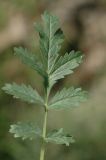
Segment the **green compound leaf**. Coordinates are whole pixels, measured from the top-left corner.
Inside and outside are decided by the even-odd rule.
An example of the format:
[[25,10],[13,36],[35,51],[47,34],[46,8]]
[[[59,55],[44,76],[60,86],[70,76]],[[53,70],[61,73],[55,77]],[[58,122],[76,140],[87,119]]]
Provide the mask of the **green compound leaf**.
[[60,57],[56,62],[54,66],[51,74],[50,75],[49,79],[50,83],[50,87],[51,87],[55,84],[57,80],[64,78],[65,76],[73,73],[73,69],[74,69],[79,66],[79,65],[82,61],[83,56],[82,56],[81,52],[78,51],[78,52],[71,51],[69,54],[67,53],[63,56]]
[[70,144],[75,142],[75,141],[71,135],[67,134],[64,133],[63,128],[62,128],[58,130],[53,130],[52,132],[47,135],[47,139],[46,137],[45,140],[48,144],[48,142],[58,144],[65,144],[67,146],[71,145]]
[[32,103],[43,104],[44,104],[44,101],[43,100],[36,90],[34,89],[29,85],[27,86],[23,84],[22,85],[18,85],[15,83],[11,84],[5,84],[5,85],[2,89],[8,94],[13,95],[14,98],[18,98],[26,102]]
[[[82,56],[81,52],[77,51],[79,52],[72,51],[69,53],[67,53],[63,56],[59,56],[59,52],[61,48],[61,45],[63,41],[64,37],[63,33],[60,27],[59,20],[56,16],[54,16],[47,12],[44,12],[43,16],[42,14],[43,24],[36,24],[36,30],[38,31],[40,38],[40,56],[41,60],[34,55],[29,52],[28,50],[21,47],[13,49],[15,50],[15,55],[19,57],[22,61],[22,62],[38,72],[44,79],[45,95],[45,102],[43,99],[38,93],[38,92],[29,85],[29,86],[23,85],[25,84],[19,85],[15,84],[17,83],[10,84],[6,84],[2,89],[7,93],[26,102],[43,105],[45,107],[45,111],[52,109],[64,109],[71,108],[75,106],[78,106],[80,102],[84,102],[87,98],[87,93],[80,88],[76,89],[72,87],[68,89],[65,88],[60,91],[58,91],[49,101],[49,97],[51,89],[56,82],[60,79],[64,78],[65,76],[73,73],[73,71],[82,61],[83,56]],[[69,134],[64,133],[63,128],[62,128],[58,130],[54,130],[48,134],[47,133],[47,138],[45,134],[46,128],[46,119],[47,115],[45,112],[45,116],[43,128],[43,134],[42,132],[34,123],[30,122],[26,123],[22,123],[20,122],[11,126],[10,128],[10,132],[14,134],[14,137],[21,137],[23,140],[27,138],[32,139],[30,140],[37,138],[35,137],[39,137],[42,139],[42,143],[47,142],[58,144],[62,144],[68,146],[72,143],[76,142],[75,141],[71,135]]]
[[68,89],[64,88],[60,91],[57,92],[54,97],[50,100],[49,105],[49,107],[47,108],[52,109],[65,109],[75,107],[73,106],[77,106],[81,103],[79,102],[84,102],[87,98],[87,93],[86,91],[82,91],[82,89],[80,88],[74,89],[74,87],[72,87]]
[[63,43],[63,37],[64,39],[63,33],[60,28],[59,21],[57,17],[52,15],[47,12],[44,12],[44,15],[42,15],[43,23],[44,21],[44,25],[43,28],[41,24],[38,24],[35,26],[37,31],[39,32],[40,40],[40,48],[43,59],[44,69],[46,66],[46,70],[48,74],[50,74],[55,63],[59,55],[58,54],[59,50],[60,52],[61,46],[62,41]]
[[14,48],[15,54],[15,55],[19,57],[22,61],[23,63],[28,65],[30,67],[38,72],[38,73],[44,77],[46,74],[43,67],[42,63],[36,58],[36,56],[30,53],[29,52],[25,47],[25,49],[21,47],[17,48],[16,47]]
[[34,139],[38,136],[41,137],[41,132],[42,132],[39,127],[36,127],[36,124],[31,122],[25,123],[19,122],[16,124],[14,124],[10,126],[10,128],[9,132],[14,134],[15,139],[16,138],[21,137],[23,140],[29,138],[30,140]]

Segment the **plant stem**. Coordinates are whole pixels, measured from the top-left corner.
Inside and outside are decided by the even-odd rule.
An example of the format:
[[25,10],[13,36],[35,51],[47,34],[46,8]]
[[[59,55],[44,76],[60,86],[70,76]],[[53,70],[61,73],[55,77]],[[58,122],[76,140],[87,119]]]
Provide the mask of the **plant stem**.
[[40,160],[44,160],[45,150],[45,142],[46,134],[47,126],[47,122],[48,108],[47,110],[48,106],[48,93],[46,96],[45,110],[44,121],[43,126],[42,139],[42,144],[40,154]]

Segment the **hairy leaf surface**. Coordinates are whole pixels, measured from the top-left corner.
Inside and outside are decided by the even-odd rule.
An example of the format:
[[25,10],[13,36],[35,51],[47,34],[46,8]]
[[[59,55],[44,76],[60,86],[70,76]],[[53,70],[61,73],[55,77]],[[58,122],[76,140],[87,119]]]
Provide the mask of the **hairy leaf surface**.
[[42,63],[36,58],[36,56],[30,53],[29,52],[25,47],[25,49],[21,47],[17,48],[16,47],[14,48],[15,54],[16,56],[20,57],[20,58],[24,64],[26,64],[33,69],[37,71],[40,75],[45,76],[46,75],[46,71],[45,73]]
[[50,75],[49,79],[50,83],[50,87],[51,87],[55,84],[57,80],[64,78],[65,76],[73,73],[73,69],[74,69],[79,66],[79,65],[82,61],[83,56],[82,56],[81,52],[78,51],[78,52],[71,51],[69,54],[67,53],[63,56],[60,57],[56,62],[53,69],[51,74]]
[[72,87],[68,89],[64,88],[60,91],[57,92],[54,97],[50,100],[49,105],[49,109],[64,109],[71,108],[75,106],[78,106],[80,102],[84,102],[87,98],[87,93],[80,88],[74,89],[74,87]]
[[41,134],[41,131],[39,127],[36,127],[36,124],[31,122],[26,123],[22,122],[24,123],[20,122],[16,123],[18,124],[14,124],[10,126],[10,128],[9,132],[14,134],[15,139],[16,138],[21,137],[23,140],[29,138],[30,140],[35,139],[38,135],[40,138]]
[[65,144],[67,146],[71,145],[70,144],[75,142],[75,141],[71,135],[67,134],[64,133],[63,128],[60,128],[62,129],[52,131],[52,132],[47,135],[47,138],[45,138],[46,143],[47,142],[58,144]]
[[43,26],[39,24],[35,26],[37,27],[36,28],[39,33],[40,37],[40,44],[41,54],[43,55],[43,59],[45,62],[47,72],[49,75],[59,55],[58,56],[58,51],[59,53],[61,46],[62,41],[63,43],[63,33],[60,28],[59,21],[57,17],[52,15],[47,12],[46,11],[42,17],[44,23],[44,27],[41,27]]
[[43,100],[36,90],[31,87],[29,84],[29,86],[23,85],[25,84],[19,85],[18,85],[15,83],[11,84],[5,84],[5,85],[2,89],[7,93],[11,95],[13,95],[14,98],[18,98],[26,102],[33,103],[44,104],[44,101]]

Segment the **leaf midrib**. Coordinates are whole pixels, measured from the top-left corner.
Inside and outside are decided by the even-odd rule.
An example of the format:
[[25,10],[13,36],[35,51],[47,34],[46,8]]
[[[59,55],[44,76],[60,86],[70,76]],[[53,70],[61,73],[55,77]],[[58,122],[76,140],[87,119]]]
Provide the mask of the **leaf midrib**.
[[47,72],[49,76],[49,70],[48,72],[49,68],[49,64],[50,52],[51,40],[51,17],[49,17],[49,38],[48,36],[49,40],[49,44],[48,57],[48,63]]

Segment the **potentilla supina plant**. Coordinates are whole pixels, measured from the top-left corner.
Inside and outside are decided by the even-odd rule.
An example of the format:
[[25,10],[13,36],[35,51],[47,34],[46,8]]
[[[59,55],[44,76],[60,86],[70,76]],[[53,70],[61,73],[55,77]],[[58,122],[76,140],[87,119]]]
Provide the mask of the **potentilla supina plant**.
[[30,122],[19,122],[10,126],[10,133],[13,133],[15,138],[20,137],[24,140],[25,139],[29,138],[31,140],[35,140],[37,136],[38,137],[40,138],[42,143],[41,146],[40,156],[40,160],[44,160],[45,150],[45,144],[48,143],[52,143],[69,146],[70,144],[75,142],[74,138],[71,135],[64,132],[63,128],[58,129],[54,129],[49,133],[47,133],[47,123],[48,111],[51,110],[57,110],[74,108],[74,107],[79,105],[80,103],[85,101],[87,97],[87,92],[82,90],[81,88],[76,88],[72,87],[68,88],[64,88],[58,91],[54,96],[50,97],[50,94],[53,87],[59,79],[61,79],[70,74],[72,74],[74,69],[79,66],[79,65],[82,61],[83,56],[80,51],[74,52],[76,51],[72,51],[69,53],[65,53],[64,56],[60,56],[59,53],[64,37],[63,33],[60,27],[59,21],[57,17],[45,11],[43,15],[42,16],[43,24],[35,24],[36,29],[39,34],[40,40],[39,39],[40,49],[40,58],[35,55],[30,53],[30,51],[25,48],[20,47],[18,48],[14,48],[15,55],[19,57],[23,63],[35,70],[43,77],[44,83],[45,94],[44,97],[41,97],[37,90],[32,88],[30,85],[27,85],[23,84],[19,85],[15,83],[11,84],[5,84],[5,85],[2,89],[7,93],[11,95],[13,95],[13,97],[32,104],[39,104],[44,110],[44,118],[43,125],[42,129],[41,129],[34,124],[36,123]]

